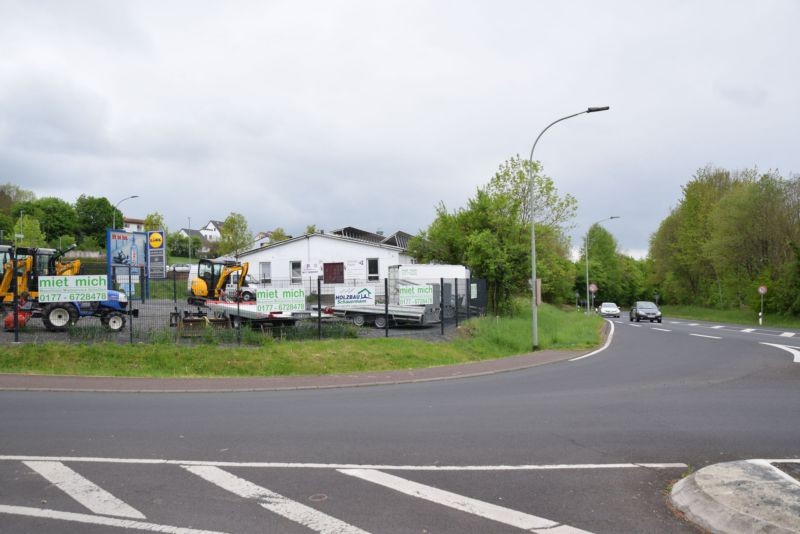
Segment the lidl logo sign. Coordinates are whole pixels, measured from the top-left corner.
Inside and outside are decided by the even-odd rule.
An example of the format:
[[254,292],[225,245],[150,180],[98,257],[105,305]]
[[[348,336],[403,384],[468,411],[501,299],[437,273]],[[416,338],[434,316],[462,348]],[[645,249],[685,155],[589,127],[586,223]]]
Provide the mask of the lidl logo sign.
[[163,246],[164,240],[162,232],[154,231],[155,232],[150,232],[149,237],[149,247],[152,249],[158,249]]

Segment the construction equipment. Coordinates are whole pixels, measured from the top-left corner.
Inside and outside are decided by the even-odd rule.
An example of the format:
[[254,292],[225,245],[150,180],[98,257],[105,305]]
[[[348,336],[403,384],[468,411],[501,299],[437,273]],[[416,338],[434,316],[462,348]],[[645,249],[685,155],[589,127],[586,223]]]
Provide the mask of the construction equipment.
[[243,285],[246,281],[250,263],[243,263],[233,260],[215,260],[201,259],[198,263],[196,274],[191,272],[189,278],[189,289],[188,304],[204,305],[207,300],[219,300],[227,294],[227,286],[231,285],[235,286],[236,298],[238,300]]
[[138,310],[127,311],[128,302],[127,297],[123,292],[109,290],[107,301],[39,303],[39,276],[70,276],[79,274],[81,264],[80,260],[61,262],[60,258],[75,245],[63,250],[45,248],[0,246],[0,257],[3,261],[3,274],[0,283],[0,305],[12,307],[16,296],[24,296],[27,301],[31,317],[39,317],[48,331],[62,331],[77,322],[80,317],[92,316],[99,317],[103,325],[113,331],[119,331],[125,326],[127,313],[138,317]]

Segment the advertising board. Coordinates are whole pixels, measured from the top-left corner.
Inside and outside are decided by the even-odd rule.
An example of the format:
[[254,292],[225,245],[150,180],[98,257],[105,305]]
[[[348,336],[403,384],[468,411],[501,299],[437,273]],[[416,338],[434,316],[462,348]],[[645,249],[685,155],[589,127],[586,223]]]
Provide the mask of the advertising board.
[[306,295],[304,289],[297,287],[289,288],[259,288],[256,292],[256,311],[262,313],[268,313],[274,311],[290,312],[293,311],[302,311],[306,309]]
[[375,286],[363,286],[347,287],[337,286],[335,289],[335,306],[340,307],[365,306],[363,305],[375,306]]
[[85,302],[104,301],[108,300],[108,280],[106,275],[75,275],[71,276],[39,276],[38,281],[39,295],[38,300],[42,303],[67,302]]

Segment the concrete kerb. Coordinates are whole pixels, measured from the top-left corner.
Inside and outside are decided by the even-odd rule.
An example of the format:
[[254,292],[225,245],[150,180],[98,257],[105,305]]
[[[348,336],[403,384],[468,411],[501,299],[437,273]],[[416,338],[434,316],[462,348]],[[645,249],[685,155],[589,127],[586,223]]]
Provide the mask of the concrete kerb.
[[[773,465],[774,461],[762,460],[745,460],[716,464],[705,467],[681,480],[673,486],[670,496],[672,504],[685,515],[688,520],[710,531],[733,534],[755,533],[786,534],[800,532],[800,483]],[[795,462],[800,460],[785,460]]]

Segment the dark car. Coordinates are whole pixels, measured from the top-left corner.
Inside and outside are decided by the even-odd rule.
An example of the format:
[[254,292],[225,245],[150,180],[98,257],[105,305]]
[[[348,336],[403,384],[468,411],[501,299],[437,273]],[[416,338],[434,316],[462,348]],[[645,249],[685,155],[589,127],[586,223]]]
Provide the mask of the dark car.
[[657,305],[652,302],[646,301],[636,301],[630,311],[630,321],[650,320],[650,322],[657,321],[658,323],[662,323],[662,315]]

